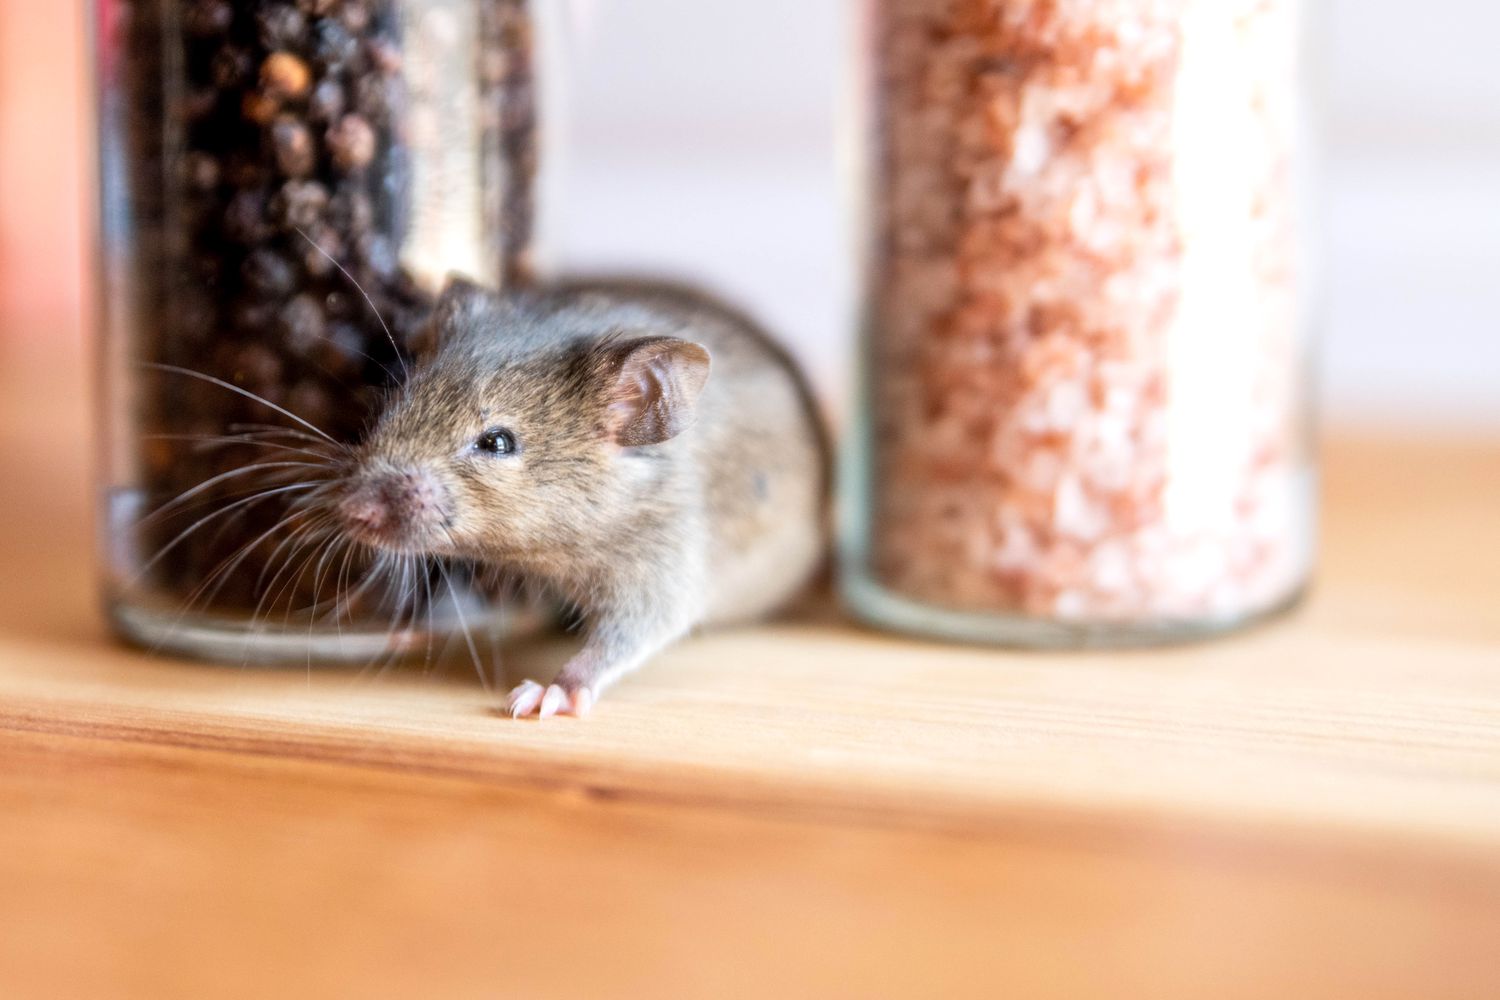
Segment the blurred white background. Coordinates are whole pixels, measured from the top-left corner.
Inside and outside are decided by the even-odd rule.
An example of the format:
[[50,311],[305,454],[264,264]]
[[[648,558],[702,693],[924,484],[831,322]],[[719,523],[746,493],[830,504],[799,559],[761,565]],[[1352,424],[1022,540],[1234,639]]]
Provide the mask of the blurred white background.
[[[749,305],[778,329],[836,398],[844,385],[850,284],[843,253],[835,136],[846,52],[845,0],[570,0],[584,20],[568,60],[573,130],[546,223],[562,262],[573,267],[664,269],[703,278]],[[1329,260],[1323,340],[1325,412],[1333,425],[1500,428],[1500,77],[1494,40],[1500,36],[1500,4],[1489,0],[1432,0],[1417,7],[1399,0],[1313,0],[1325,97],[1323,222]]]

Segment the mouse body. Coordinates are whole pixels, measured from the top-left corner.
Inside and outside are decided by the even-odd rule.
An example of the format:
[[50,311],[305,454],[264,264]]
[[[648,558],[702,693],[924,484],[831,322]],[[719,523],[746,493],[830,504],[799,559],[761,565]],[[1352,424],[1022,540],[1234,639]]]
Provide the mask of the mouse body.
[[513,715],[585,714],[603,689],[697,626],[753,620],[775,610],[802,589],[825,556],[830,462],[828,442],[806,384],[790,359],[758,327],[735,311],[687,289],[637,283],[580,283],[500,295],[454,279],[439,301],[414,372],[356,451],[334,508],[348,535],[378,550],[473,560],[549,586],[580,611],[587,632],[582,646],[549,687],[529,680],[512,690],[507,706]]

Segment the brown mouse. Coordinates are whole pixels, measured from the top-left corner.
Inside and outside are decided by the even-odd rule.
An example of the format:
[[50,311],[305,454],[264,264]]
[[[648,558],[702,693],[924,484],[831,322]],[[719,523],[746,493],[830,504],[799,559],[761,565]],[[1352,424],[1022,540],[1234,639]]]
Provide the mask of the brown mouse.
[[577,284],[499,296],[457,279],[448,286],[431,323],[429,353],[362,443],[334,504],[347,534],[375,549],[474,560],[550,586],[580,610],[586,625],[585,643],[547,688],[529,679],[511,692],[507,706],[513,715],[585,714],[605,687],[696,627],[754,619],[776,609],[803,588],[825,553],[828,445],[805,383],[792,363],[751,321],[701,295],[674,287],[625,283]]

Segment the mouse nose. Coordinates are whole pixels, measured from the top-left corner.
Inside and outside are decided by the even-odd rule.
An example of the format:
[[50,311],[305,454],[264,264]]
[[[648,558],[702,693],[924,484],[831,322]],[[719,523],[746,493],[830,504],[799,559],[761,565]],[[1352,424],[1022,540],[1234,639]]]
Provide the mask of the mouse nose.
[[427,471],[411,468],[373,474],[360,479],[338,504],[339,515],[352,533],[375,542],[419,542],[426,532],[446,519],[447,494],[441,483]]
[[386,519],[386,508],[377,497],[361,491],[344,498],[339,507],[341,516],[350,525],[371,533],[378,532],[384,527]]

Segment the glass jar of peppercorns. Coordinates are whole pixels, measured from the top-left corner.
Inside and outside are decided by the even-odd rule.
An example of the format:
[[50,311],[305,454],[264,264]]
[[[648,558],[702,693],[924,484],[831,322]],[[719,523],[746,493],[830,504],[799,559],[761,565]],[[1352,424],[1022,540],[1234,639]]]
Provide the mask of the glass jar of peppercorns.
[[105,589],[112,621],[124,635],[146,645],[229,659],[362,659],[399,652],[460,626],[494,628],[501,622],[500,588],[467,567],[371,556],[350,545],[310,499],[337,474],[339,459],[406,371],[436,293],[451,272],[500,288],[528,279],[537,142],[533,12],[528,0],[94,0],[100,153]]

